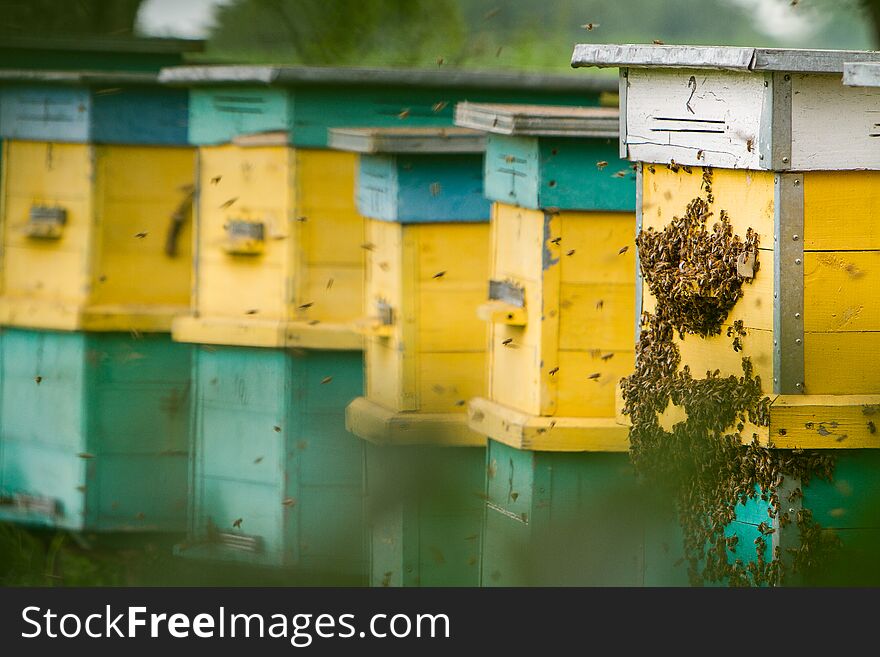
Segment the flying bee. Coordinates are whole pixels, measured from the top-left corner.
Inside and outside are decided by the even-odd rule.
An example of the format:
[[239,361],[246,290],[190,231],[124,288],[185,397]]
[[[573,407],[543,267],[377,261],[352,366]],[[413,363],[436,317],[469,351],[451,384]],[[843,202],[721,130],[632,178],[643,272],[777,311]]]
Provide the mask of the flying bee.
[[313,306],[314,302],[308,302],[298,306],[298,309],[304,310],[305,309],[311,308]]
[[296,500],[297,499],[288,497],[289,498],[286,498],[282,501],[282,505],[286,507],[292,507],[296,505]]
[[77,457],[83,459],[91,459],[95,458],[95,455],[91,453],[86,452],[82,452],[77,454]]
[[264,457],[262,456],[258,456],[253,460],[253,464],[257,465],[261,463],[264,459]]
[[440,66],[442,66],[445,62],[444,58],[442,57],[438,57],[437,61],[437,65]]
[[376,247],[376,245],[370,242],[366,242],[366,243],[361,244],[361,248],[367,251],[374,251]]
[[596,162],[596,166],[600,171],[604,169],[610,164],[606,161],[603,160],[601,161]]
[[607,361],[614,357],[614,353],[610,352],[605,354],[604,354],[600,357],[602,361]]
[[449,101],[440,101],[432,104],[432,111],[437,114],[447,107]]
[[225,209],[231,207],[238,199],[238,197],[234,197],[226,201],[219,206],[220,209]]
[[619,248],[618,255],[620,255],[624,254],[628,251],[629,247],[630,246],[625,246],[620,249]]
[[653,42],[654,45],[664,45],[664,41],[663,41],[659,39],[654,39]]
[[552,244],[559,245],[560,243],[562,238],[561,237],[557,237],[550,240]]
[[43,379],[43,377],[39,375],[38,375],[34,377],[34,380],[37,385],[40,385]]
[[587,377],[589,381],[590,380],[594,380],[594,381],[599,379],[602,373],[596,372],[591,374]]
[[554,376],[559,370],[559,367],[555,367],[548,371],[550,376]]
[[320,320],[316,319],[311,319],[313,320],[309,320],[307,323],[308,326],[314,326],[320,323]]
[[596,310],[601,310],[604,306],[604,301],[600,299],[600,300],[597,301],[595,306]]
[[591,23],[586,23],[580,26],[584,29],[588,31],[592,31],[597,28],[598,28],[600,24],[589,22]]
[[507,338],[503,340],[501,344],[504,346],[508,346],[512,344],[513,340],[513,338]]
[[282,429],[281,428],[280,426],[276,425],[273,426],[273,431],[277,433],[280,433]]
[[432,279],[439,279],[444,277],[447,272],[445,270],[435,273],[432,277]]
[[257,309],[248,309],[250,310],[246,310],[245,313],[247,315],[254,315],[258,313],[260,311]]
[[398,116],[398,118],[402,120],[408,118],[410,114],[410,110],[411,109],[407,108],[399,112],[397,116]]
[[870,434],[875,434],[877,430],[875,424],[872,419],[867,422],[867,426]]
[[613,174],[612,173],[612,177],[617,178],[623,178],[627,176],[629,171],[625,170],[620,170],[622,171],[618,171]]
[[575,253],[575,249],[572,249],[566,252],[567,257],[568,256],[573,256]]
[[143,239],[148,236],[148,232],[146,231],[142,231],[135,234],[134,237],[139,239]]
[[430,186],[430,192],[433,197],[439,196],[442,188],[440,182],[433,182]]
[[333,287],[334,281],[334,279],[333,278],[329,278],[326,284],[326,289],[329,290]]
[[238,518],[233,521],[232,526],[234,528],[240,528],[242,524],[243,520],[243,518]]
[[321,386],[329,383],[333,380],[333,376],[324,376],[320,382]]
[[215,185],[217,185],[220,181],[222,179],[222,175],[218,175],[213,177],[210,179],[210,184]]

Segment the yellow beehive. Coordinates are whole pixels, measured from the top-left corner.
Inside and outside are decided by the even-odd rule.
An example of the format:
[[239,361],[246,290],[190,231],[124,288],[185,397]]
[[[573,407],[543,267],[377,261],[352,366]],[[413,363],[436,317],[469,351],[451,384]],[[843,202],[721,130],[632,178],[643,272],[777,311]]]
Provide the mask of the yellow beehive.
[[199,147],[199,194],[197,229],[197,249],[193,303],[194,316],[179,319],[174,326],[174,339],[193,342],[270,347],[292,346],[334,349],[359,349],[363,340],[349,325],[351,318],[359,316],[363,293],[363,220],[356,210],[352,196],[355,156],[349,153],[288,147],[285,135],[263,135],[234,140],[233,144]]
[[616,153],[617,113],[608,109],[466,104],[457,106],[456,124],[488,129],[486,191],[493,201],[489,301],[480,306],[479,315],[490,324],[488,396],[470,401],[470,427],[514,447],[539,451],[626,451],[628,431],[615,420],[615,391],[618,380],[632,371],[634,357],[635,285],[634,237],[635,231],[633,175]]
[[421,442],[449,445],[484,445],[486,438],[467,429],[464,401],[484,390],[486,366],[486,326],[476,317],[489,269],[489,205],[482,193],[482,137],[469,131],[450,129],[331,130],[331,145],[361,152],[357,190],[358,207],[368,216],[364,243],[366,254],[366,317],[358,326],[368,336],[365,348],[365,397],[352,402],[347,413],[349,428],[357,435],[374,441],[404,443]]
[[[3,146],[2,237],[0,324],[59,330],[117,330],[168,331],[172,316],[185,311],[189,300],[190,241],[189,217],[194,173],[194,150],[186,147],[101,145],[28,141],[6,141]],[[172,255],[167,251],[173,241]]]
[[[875,292],[880,276],[880,232],[873,217],[880,202],[880,171],[852,171],[785,173],[716,169],[711,172],[714,211],[727,210],[734,232],[743,236],[749,227],[759,234],[758,270],[727,318],[721,334],[706,339],[696,336],[674,337],[681,354],[680,368],[688,365],[695,377],[719,369],[722,375],[742,376],[742,356],[750,357],[765,394],[772,397],[770,427],[753,427],[763,440],[771,439],[778,447],[864,447],[880,445],[864,411],[880,401],[880,307]],[[777,251],[774,230],[787,210],[779,203],[783,189],[797,190],[799,201],[789,207],[803,223],[798,236],[783,236],[791,243],[800,243],[803,286],[803,319],[797,336],[792,336],[787,350],[802,354],[803,375],[792,394],[779,394],[779,366],[774,364],[774,343],[785,339],[774,313],[780,295],[792,294],[794,289],[774,286]],[[643,166],[643,228],[662,229],[673,216],[681,216],[689,202],[702,194],[703,168],[672,170],[662,165]],[[726,328],[741,320],[746,331],[741,352],[732,351]],[[646,286],[643,290],[643,309],[653,311],[654,301]]]

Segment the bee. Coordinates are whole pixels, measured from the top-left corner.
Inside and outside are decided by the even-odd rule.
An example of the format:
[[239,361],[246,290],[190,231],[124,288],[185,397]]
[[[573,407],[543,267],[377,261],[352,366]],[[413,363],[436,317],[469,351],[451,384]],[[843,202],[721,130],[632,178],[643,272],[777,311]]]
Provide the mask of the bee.
[[148,236],[148,232],[146,231],[142,231],[135,234],[134,237],[139,239],[143,239]]
[[566,252],[566,256],[573,256],[575,253],[575,249],[572,249]]
[[95,458],[95,455],[91,453],[86,452],[82,452],[77,454],[77,457],[83,459],[91,459]]
[[39,375],[38,375],[34,377],[34,380],[37,385],[40,385],[43,379],[43,377]]
[[620,255],[624,254],[628,251],[629,247],[630,246],[625,246],[620,249],[619,248],[618,255]]
[[245,313],[247,315],[254,315],[258,313],[260,311],[257,309],[248,309],[250,310],[246,310]]
[[654,39],[653,42],[654,45],[664,45],[664,41],[663,41],[659,39]]
[[393,574],[392,571],[385,572],[381,581],[381,586],[386,588],[390,586],[391,582],[391,578]]
[[432,277],[432,279],[439,279],[444,277],[447,272],[445,270],[435,273]]
[[497,462],[494,458],[487,467],[487,474],[490,479],[495,477],[497,473]]
[[518,500],[519,494],[516,492],[510,492],[510,494],[509,495],[512,502],[516,502],[517,498]]
[[559,370],[559,368],[558,366],[553,368],[548,372],[550,376],[554,376]]
[[752,152],[753,150],[754,140],[753,138],[749,138],[748,140],[747,138],[746,144],[747,152]]
[[457,407],[464,407],[466,404],[466,400],[462,399],[459,399],[453,404]]
[[297,222],[303,223],[308,221],[308,217],[306,216],[299,216],[296,218]]
[[448,106],[448,101],[440,101],[432,104],[432,111],[435,113],[439,113]]
[[500,13],[501,9],[500,7],[496,7],[486,12],[483,17],[484,20],[490,20]]
[[242,524],[243,520],[242,518],[238,518],[233,521],[232,526],[234,528],[240,528]]
[[320,323],[320,320],[316,319],[311,319],[313,320],[309,320],[307,323],[308,326],[314,326]]
[[333,380],[333,376],[325,376],[320,382],[321,386],[329,383]]
[[219,206],[220,209],[225,209],[231,207],[238,199],[238,197],[234,197],[226,201]]
[[875,423],[871,420],[867,421],[867,426],[870,434],[875,434],[877,430],[876,427]]
[[107,278],[107,276],[105,275],[100,275],[97,280],[100,283],[106,282]]
[[442,188],[440,182],[433,182],[430,186],[430,192],[433,197],[439,196]]
[[80,485],[75,487],[75,489],[79,492],[84,493],[86,490],[86,486],[82,485]]
[[329,278],[326,284],[326,290],[330,290],[333,286],[334,282],[334,279],[333,278]]
[[280,433],[282,429],[279,425],[274,425],[273,427],[273,431],[277,433]]
[[589,22],[591,23],[586,23],[580,26],[584,29],[588,31],[592,31],[600,26],[598,25],[600,24]]
[[286,507],[292,507],[296,505],[296,500],[297,499],[288,497],[289,498],[285,498],[282,502],[282,505]]
[[702,160],[704,157],[704,150],[700,149],[699,149],[696,154],[696,159],[698,160]]
[[600,299],[600,300],[597,301],[595,305],[596,310],[601,310],[604,306],[604,301]]
[[264,459],[264,457],[262,456],[258,456],[253,460],[253,464],[257,465],[261,463]]
[[308,302],[298,306],[298,309],[307,309],[312,307],[314,302]]
[[602,361],[607,361],[614,357],[614,353],[609,352],[609,353],[604,354],[600,357]]
[[497,50],[496,49],[496,53],[495,57],[497,58],[500,57],[501,54],[504,46],[499,46]]
[[437,65],[440,66],[442,66],[445,62],[444,58],[442,57],[438,57],[437,61]]
[[402,120],[408,118],[410,114],[410,110],[411,109],[407,108],[399,112],[397,116],[398,116],[398,118]]
[[376,245],[370,242],[366,242],[366,243],[361,244],[361,248],[367,251],[374,251],[376,247]]
[[601,160],[603,161],[597,161],[596,166],[600,171],[607,167],[609,163],[607,161]]
[[599,379],[602,373],[596,372],[591,374],[587,377],[589,381],[590,380],[594,380],[594,381]]
[[217,185],[220,181],[222,179],[222,175],[218,175],[213,177],[210,179],[210,184],[215,185]]
[[378,265],[380,269],[381,270],[385,272],[389,271],[390,267],[389,263],[384,261],[378,264]]
[[625,170],[620,170],[611,175],[613,176],[611,177],[618,178],[623,178],[627,176],[629,171]]
[[561,237],[557,237],[550,240],[551,242],[552,243],[558,246],[560,243],[562,238]]

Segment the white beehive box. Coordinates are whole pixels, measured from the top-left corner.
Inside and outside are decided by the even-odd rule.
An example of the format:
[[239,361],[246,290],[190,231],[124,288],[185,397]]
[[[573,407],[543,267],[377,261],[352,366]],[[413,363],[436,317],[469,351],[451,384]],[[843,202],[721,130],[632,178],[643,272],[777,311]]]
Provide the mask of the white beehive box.
[[856,51],[764,49],[745,47],[584,44],[575,46],[571,66],[620,67],[621,156],[638,161],[744,169],[786,171],[862,169],[880,169],[877,108],[880,101],[880,89],[842,86],[844,63],[880,62],[880,52]]

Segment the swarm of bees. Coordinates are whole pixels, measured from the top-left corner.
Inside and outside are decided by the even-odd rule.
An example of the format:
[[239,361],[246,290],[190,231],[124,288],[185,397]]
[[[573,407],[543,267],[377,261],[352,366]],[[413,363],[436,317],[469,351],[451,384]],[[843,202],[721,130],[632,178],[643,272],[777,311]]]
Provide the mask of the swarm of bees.
[[[711,170],[702,180],[706,198],[697,197],[689,203],[683,217],[674,217],[662,231],[643,230],[637,238],[643,280],[657,301],[655,313],[643,313],[634,374],[621,380],[625,414],[631,419],[630,453],[633,464],[645,481],[672,489],[684,535],[685,556],[692,585],[723,581],[731,586],[774,586],[782,584],[788,574],[810,573],[836,548],[836,541],[814,521],[809,509],[800,509],[792,519],[789,508],[793,496],[804,497],[800,489],[814,478],[831,480],[835,461],[825,452],[777,449],[759,444],[757,434],[747,435],[746,424],[768,427],[770,402],[748,356],[742,356],[742,376],[723,376],[719,370],[695,373],[683,365],[675,337],[697,339],[720,334],[730,311],[741,297],[743,284],[752,282],[737,274],[736,259],[746,249],[757,254],[758,236],[749,228],[744,240],[735,234],[724,210],[710,228],[712,213]],[[739,545],[738,537],[730,535],[730,524],[736,519],[736,505],[756,498],[766,505],[767,517],[751,546]],[[796,548],[771,548],[773,534],[794,521],[801,535]],[[725,331],[734,351],[741,354],[747,333],[741,321],[735,322]],[[659,419],[671,404],[684,409],[687,418],[666,430]],[[786,479],[801,482],[787,500],[780,501],[780,488]],[[742,551],[750,547],[755,551],[751,559]]]

